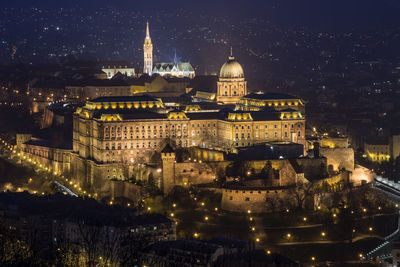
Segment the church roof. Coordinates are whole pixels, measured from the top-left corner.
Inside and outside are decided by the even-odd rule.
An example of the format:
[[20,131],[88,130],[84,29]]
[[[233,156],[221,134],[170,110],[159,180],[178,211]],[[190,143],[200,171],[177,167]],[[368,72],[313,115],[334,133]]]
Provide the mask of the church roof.
[[161,152],[162,153],[172,153],[176,152],[174,150],[169,143],[167,143]]
[[153,72],[170,72],[175,66],[177,69],[177,71],[189,72],[193,72],[195,70],[189,62],[185,62],[177,63],[169,62],[171,63],[155,63],[153,68]]

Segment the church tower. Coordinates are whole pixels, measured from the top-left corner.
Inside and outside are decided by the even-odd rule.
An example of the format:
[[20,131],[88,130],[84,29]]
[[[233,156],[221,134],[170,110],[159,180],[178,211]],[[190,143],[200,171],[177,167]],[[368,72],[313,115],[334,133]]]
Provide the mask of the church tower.
[[144,43],[143,49],[144,53],[144,68],[143,73],[145,73],[149,75],[152,75],[153,65],[153,47],[150,36],[149,29],[149,24],[147,21],[146,33],[146,37]]
[[163,193],[166,195],[173,189],[176,184],[175,179],[175,152],[172,147],[168,144],[167,144],[161,152],[162,164],[163,168],[162,169],[162,184],[161,182]]

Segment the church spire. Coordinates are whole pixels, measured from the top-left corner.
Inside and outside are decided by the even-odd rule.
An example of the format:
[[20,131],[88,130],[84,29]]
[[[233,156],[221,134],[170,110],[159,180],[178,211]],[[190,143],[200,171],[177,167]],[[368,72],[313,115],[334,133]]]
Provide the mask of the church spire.
[[235,59],[233,55],[233,49],[231,45],[230,49],[230,53],[229,60],[234,60]]
[[175,48],[174,59],[174,64],[176,65],[178,62],[177,53],[176,55],[176,50]]
[[146,37],[144,41],[143,49],[144,55],[144,68],[143,73],[147,73],[148,75],[152,75],[153,65],[153,47],[150,36],[149,27],[149,23],[147,20],[146,29]]
[[146,39],[150,39],[149,24],[148,20],[147,22],[146,31]]

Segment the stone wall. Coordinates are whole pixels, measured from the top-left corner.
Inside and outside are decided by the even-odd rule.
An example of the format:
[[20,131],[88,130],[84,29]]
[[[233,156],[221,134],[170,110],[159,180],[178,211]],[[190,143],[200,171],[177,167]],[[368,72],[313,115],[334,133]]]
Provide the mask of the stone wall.
[[348,138],[339,138],[329,137],[325,137],[320,141],[320,145],[321,147],[332,148],[347,148],[348,146]]
[[108,198],[112,200],[113,200],[117,198],[124,198],[128,199],[137,205],[142,198],[144,191],[143,193],[143,188],[134,184],[130,183],[126,181],[107,181],[101,188],[98,192],[99,199]]
[[175,180],[177,185],[186,186],[190,184],[194,185],[213,182],[216,177],[216,170],[212,168],[212,166],[206,163],[175,163]]
[[205,162],[209,162],[224,161],[224,152],[220,151],[202,148],[194,147],[190,148],[189,149],[190,155],[192,160],[196,159],[198,161],[200,160]]
[[271,211],[271,205],[268,201],[274,201],[276,205],[277,210],[283,209],[285,206],[283,199],[287,197],[287,192],[281,189],[277,189],[271,188],[270,190],[262,189],[222,189],[222,195],[221,208],[228,211],[237,212],[246,212],[250,209],[252,213],[259,213]]
[[354,152],[353,148],[331,148],[323,147],[319,149],[321,154],[322,155],[327,158],[327,165],[332,167],[334,171],[338,171],[343,168],[349,171],[353,171],[354,169]]
[[52,173],[62,174],[62,173],[66,174],[70,173],[71,169],[71,151],[66,149],[60,149],[42,146],[31,145],[25,144],[20,145],[21,152],[21,156],[33,163],[34,161],[38,166],[42,165],[45,168],[49,168]]

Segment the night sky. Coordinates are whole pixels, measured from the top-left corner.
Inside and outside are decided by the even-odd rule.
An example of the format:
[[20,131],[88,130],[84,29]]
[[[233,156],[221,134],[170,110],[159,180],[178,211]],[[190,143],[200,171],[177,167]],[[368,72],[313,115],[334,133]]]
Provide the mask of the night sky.
[[165,9],[188,9],[215,15],[222,14],[233,16],[239,19],[244,16],[252,16],[265,17],[276,23],[291,25],[303,24],[307,26],[330,30],[343,29],[351,27],[359,27],[365,29],[395,27],[400,25],[400,19],[397,17],[400,12],[400,1],[394,0],[252,0],[248,1],[240,0],[204,0],[200,1],[186,0],[154,0],[150,1],[128,0],[40,0],[22,0],[18,1],[0,1],[0,7],[33,7],[52,8],[77,6],[90,9],[109,6],[118,7],[125,9],[147,11]]

